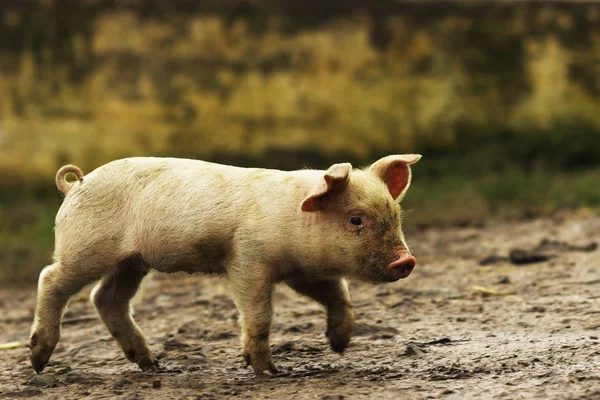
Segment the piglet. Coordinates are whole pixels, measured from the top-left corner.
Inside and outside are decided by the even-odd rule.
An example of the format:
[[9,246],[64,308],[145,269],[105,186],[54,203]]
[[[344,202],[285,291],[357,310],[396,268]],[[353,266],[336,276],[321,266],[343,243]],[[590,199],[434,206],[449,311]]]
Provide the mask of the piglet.
[[[282,283],[323,305],[327,312],[327,336],[333,350],[341,354],[349,344],[354,328],[354,317],[345,277],[373,283],[393,282],[409,276],[416,263],[405,241],[401,227],[401,209],[399,204],[411,182],[411,166],[422,157],[416,154],[388,155],[364,169],[353,169],[350,163],[333,164],[329,169],[288,171],[235,167],[194,160],[170,158],[128,158],[111,162],[86,175],[77,167],[70,165],[60,168],[56,176],[56,184],[65,197],[56,217],[54,262],[42,270],[39,279],[37,306],[30,341],[30,361],[36,372],[43,371],[60,337],[62,315],[68,300],[88,284],[99,281],[92,293],[92,300],[102,320],[129,360],[145,371],[158,369],[158,364],[142,332],[132,318],[130,303],[142,280],[151,269],[166,273],[185,272],[223,275],[227,277],[240,317],[243,359],[259,374],[270,375],[277,372],[270,355],[269,338],[272,315],[272,294],[275,285]],[[71,183],[64,178],[70,172],[78,179]]]

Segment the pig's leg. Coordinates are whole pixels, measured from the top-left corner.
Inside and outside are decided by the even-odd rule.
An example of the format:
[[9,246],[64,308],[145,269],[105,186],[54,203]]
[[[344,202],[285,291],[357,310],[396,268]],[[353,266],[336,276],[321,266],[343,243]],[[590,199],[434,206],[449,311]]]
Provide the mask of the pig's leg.
[[104,277],[100,284],[93,290],[92,295],[93,302],[101,318],[111,334],[119,344],[129,361],[134,362],[144,371],[158,370],[158,363],[148,346],[142,332],[133,319],[130,301],[136,293],[143,278],[148,272],[148,267],[140,257],[132,257],[120,263],[116,269],[108,275]]
[[60,338],[61,324],[64,309],[70,298],[77,293],[85,286],[101,278],[101,271],[84,273],[73,271],[57,262],[43,269],[40,275],[38,283],[38,294],[36,311],[30,339],[30,361],[35,371],[39,373],[45,368]]
[[272,318],[272,300],[273,284],[256,270],[250,274],[246,271],[229,272],[229,276],[234,299],[237,307],[240,312],[240,323],[242,331],[243,358],[247,366],[251,364],[257,375],[263,375],[270,376],[277,371],[271,359],[271,353],[269,343],[269,337]]
[[334,279],[332,280],[292,280],[286,282],[289,286],[299,293],[312,298],[326,307],[327,313],[327,329],[326,334],[334,351],[339,353],[343,353],[349,343],[354,330],[354,316],[348,290],[347,283],[344,279]]

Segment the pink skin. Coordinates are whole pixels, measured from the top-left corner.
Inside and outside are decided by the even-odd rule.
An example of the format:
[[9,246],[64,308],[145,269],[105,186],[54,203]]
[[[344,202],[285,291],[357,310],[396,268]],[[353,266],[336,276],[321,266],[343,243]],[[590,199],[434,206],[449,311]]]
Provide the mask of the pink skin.
[[[385,269],[383,276],[383,279],[388,282],[393,282],[408,277],[416,265],[416,258],[410,254],[407,248],[402,245],[394,247],[392,251],[391,262]],[[374,229],[379,225],[370,218],[364,215],[364,213],[360,211],[352,211],[346,219],[346,229],[353,232],[366,228]],[[362,219],[362,225],[358,226],[353,225],[349,222],[351,217],[358,216]]]
[[414,268],[416,264],[416,258],[411,255],[404,249],[397,249],[394,251],[396,260],[390,263],[386,269],[386,275],[390,282],[392,282],[408,277]]

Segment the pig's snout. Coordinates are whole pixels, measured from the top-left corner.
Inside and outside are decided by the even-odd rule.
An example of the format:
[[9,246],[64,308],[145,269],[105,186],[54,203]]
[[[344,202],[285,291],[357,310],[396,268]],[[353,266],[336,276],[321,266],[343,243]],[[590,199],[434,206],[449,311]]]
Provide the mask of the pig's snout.
[[399,258],[388,265],[386,272],[386,274],[390,282],[391,282],[408,277],[414,268],[416,264],[416,258],[411,255],[404,253]]

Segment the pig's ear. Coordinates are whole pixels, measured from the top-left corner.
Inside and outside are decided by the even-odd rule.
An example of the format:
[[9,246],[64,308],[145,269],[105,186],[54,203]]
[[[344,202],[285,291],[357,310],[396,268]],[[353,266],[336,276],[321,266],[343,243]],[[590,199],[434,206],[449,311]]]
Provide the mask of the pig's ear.
[[322,197],[336,190],[344,188],[348,182],[352,168],[350,163],[333,164],[324,174],[310,191],[306,198],[302,201],[301,209],[302,211],[311,212],[317,212],[320,208],[320,202]]
[[400,201],[404,196],[411,182],[411,171],[410,166],[420,160],[422,156],[418,154],[406,154],[402,155],[393,155],[382,158],[371,165],[369,169],[386,184],[390,193],[394,199]]

